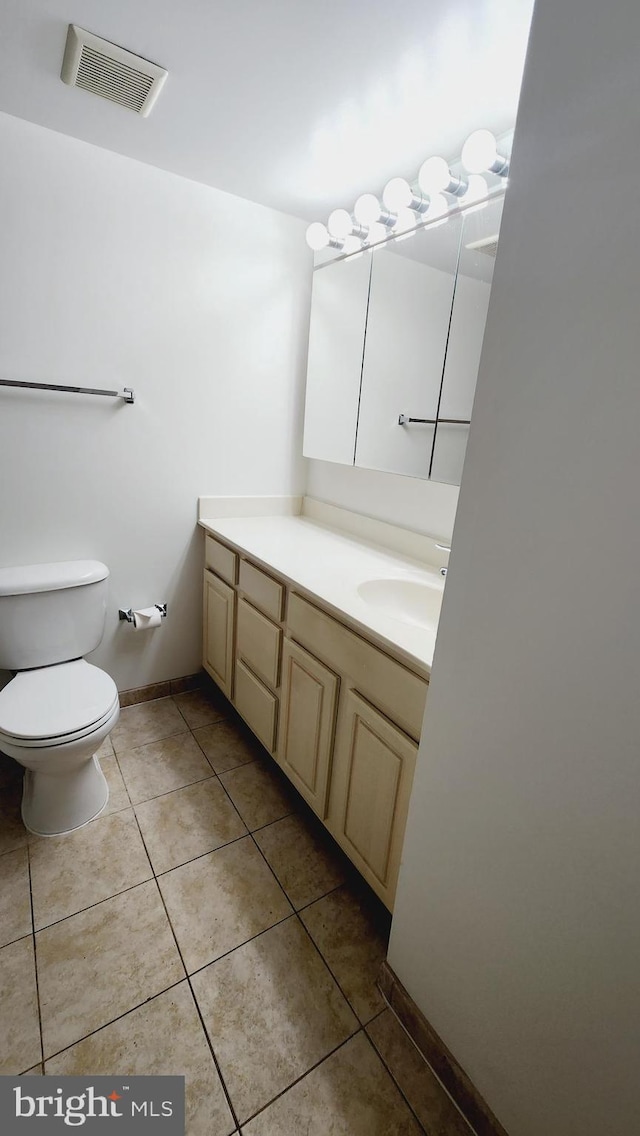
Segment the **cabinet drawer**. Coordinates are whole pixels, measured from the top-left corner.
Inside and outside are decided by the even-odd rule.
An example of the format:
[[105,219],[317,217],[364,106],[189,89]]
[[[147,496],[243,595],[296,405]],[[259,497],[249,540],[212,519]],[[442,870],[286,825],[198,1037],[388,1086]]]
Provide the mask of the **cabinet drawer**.
[[260,569],[245,560],[241,560],[239,575],[239,588],[259,609],[278,622],[282,617],[284,590],[283,586]]
[[266,617],[244,599],[240,598],[238,604],[237,629],[237,655],[248,663],[253,671],[275,690],[279,683],[279,677],[282,631]]
[[240,660],[236,660],[235,674],[234,705],[249,726],[263,744],[271,753],[274,749],[277,708],[277,700]]
[[331,668],[348,677],[350,683],[416,740],[420,739],[428,683],[385,654],[384,650],[373,645],[295,593],[290,593],[287,620],[289,634]]
[[236,553],[209,535],[207,535],[205,541],[205,561],[206,567],[231,584],[235,584],[237,579],[237,569],[238,557]]

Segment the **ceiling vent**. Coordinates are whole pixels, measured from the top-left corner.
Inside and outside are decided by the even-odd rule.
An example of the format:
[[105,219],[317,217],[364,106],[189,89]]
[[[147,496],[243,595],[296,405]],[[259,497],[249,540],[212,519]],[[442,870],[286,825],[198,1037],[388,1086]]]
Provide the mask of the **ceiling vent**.
[[470,243],[465,246],[467,249],[477,251],[494,258],[496,257],[498,245],[498,234],[493,235]]
[[168,74],[166,70],[151,62],[74,25],[69,25],[61,76],[65,83],[95,93],[101,97],[129,108],[144,117],[148,115],[159,94]]

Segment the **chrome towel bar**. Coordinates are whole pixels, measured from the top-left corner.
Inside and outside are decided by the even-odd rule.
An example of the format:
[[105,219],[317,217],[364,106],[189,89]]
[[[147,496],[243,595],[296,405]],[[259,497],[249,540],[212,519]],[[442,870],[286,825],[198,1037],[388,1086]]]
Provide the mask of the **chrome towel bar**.
[[122,398],[126,403],[133,404],[135,400],[134,390],[125,386],[122,390],[110,390],[55,384],[40,383],[29,381],[0,379],[0,386],[29,389],[48,390]]

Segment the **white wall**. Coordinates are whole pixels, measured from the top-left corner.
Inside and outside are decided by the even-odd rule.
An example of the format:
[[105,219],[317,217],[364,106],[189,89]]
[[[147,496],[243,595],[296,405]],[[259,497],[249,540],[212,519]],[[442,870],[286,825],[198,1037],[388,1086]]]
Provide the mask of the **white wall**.
[[307,465],[306,493],[323,501],[425,534],[449,539],[452,534],[459,491],[458,487],[392,474],[314,460],[308,460]]
[[639,534],[640,414],[638,287],[640,268],[636,195],[628,190],[640,180],[638,137],[640,8],[626,0],[537,0],[524,80],[515,146],[455,534],[391,938],[389,962],[513,1136],[627,1136],[640,1130],[640,916],[637,879],[640,860]]
[[[121,689],[196,671],[200,664],[201,604],[201,534],[195,527],[198,494],[288,494],[302,491],[301,425],[312,257],[304,242],[304,222],[5,115],[0,115],[0,227],[0,377],[96,386],[134,386],[136,405],[85,396],[0,390],[0,563],[5,565],[80,557],[102,558],[111,569],[111,606],[105,640],[93,659],[112,673]],[[162,628],[143,637],[117,621],[117,608],[147,604],[167,600],[170,614]]]

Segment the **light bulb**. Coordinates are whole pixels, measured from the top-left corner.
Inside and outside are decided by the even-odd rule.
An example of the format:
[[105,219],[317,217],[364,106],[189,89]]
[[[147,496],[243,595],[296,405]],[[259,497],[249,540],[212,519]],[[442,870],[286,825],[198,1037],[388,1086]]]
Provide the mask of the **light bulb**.
[[359,223],[365,225],[372,225],[378,222],[382,211],[380,203],[377,197],[371,193],[365,193],[358,198],[355,204],[354,210],[354,214]]
[[386,226],[379,222],[375,222],[368,226],[367,244],[372,245],[385,240],[389,234]]
[[468,185],[466,191],[459,199],[461,205],[466,206],[477,201],[481,201],[481,205],[475,205],[473,209],[466,210],[469,212],[476,211],[484,208],[488,202],[481,200],[489,194],[489,188],[486,180],[481,174],[470,174],[468,181]]
[[389,210],[396,212],[401,209],[408,208],[413,198],[413,194],[410,186],[406,179],[397,177],[390,180],[383,189],[383,201]]
[[448,220],[449,212],[449,205],[445,197],[440,193],[434,195],[431,199],[429,209],[426,215],[426,220],[433,223],[432,228],[439,224],[444,224]]
[[472,133],[467,139],[463,147],[461,156],[464,167],[471,173],[481,173],[485,171],[490,171],[504,176],[508,171],[508,162],[506,158],[498,153],[495,136],[489,130],[481,129]]
[[345,238],[342,252],[345,254],[350,255],[353,260],[357,257],[352,254],[362,254],[362,243],[360,238],[354,235],[349,235]]
[[346,209],[336,209],[329,215],[327,226],[331,236],[339,238],[344,238],[350,235],[353,229],[353,224],[351,216]]
[[396,235],[394,240],[403,240],[415,234],[418,218],[414,212],[408,208],[400,208],[397,212],[397,217],[393,231]]
[[320,222],[314,222],[308,226],[305,234],[307,243],[310,248],[315,251],[319,251],[327,247],[330,240],[330,236],[326,226]]
[[419,171],[418,182],[421,190],[430,195],[440,193],[448,188],[451,182],[451,172],[445,158],[434,156],[424,162]]

